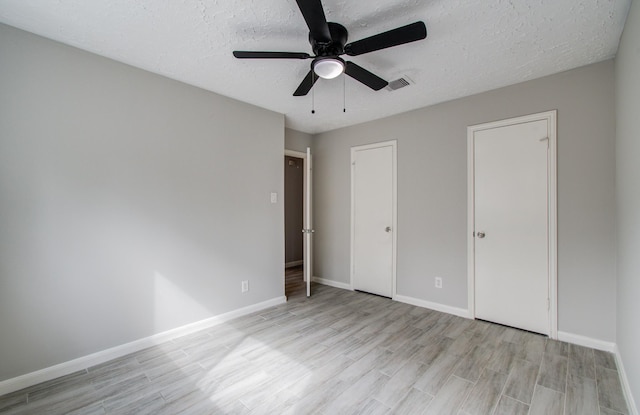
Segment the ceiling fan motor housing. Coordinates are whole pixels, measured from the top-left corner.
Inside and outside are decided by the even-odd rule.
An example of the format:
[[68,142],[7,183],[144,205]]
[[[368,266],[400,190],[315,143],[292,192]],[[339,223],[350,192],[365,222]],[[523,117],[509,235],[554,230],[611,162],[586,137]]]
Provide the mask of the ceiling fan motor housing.
[[322,42],[313,38],[311,31],[309,34],[309,41],[316,56],[320,57],[337,56],[344,53],[344,45],[346,44],[348,37],[348,32],[345,27],[337,23],[327,22],[332,40],[329,42]]

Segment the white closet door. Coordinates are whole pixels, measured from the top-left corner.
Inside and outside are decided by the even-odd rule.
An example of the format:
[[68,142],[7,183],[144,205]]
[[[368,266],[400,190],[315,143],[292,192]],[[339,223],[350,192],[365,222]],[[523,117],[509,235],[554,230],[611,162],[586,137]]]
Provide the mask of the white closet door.
[[474,132],[475,201],[475,314],[478,318],[545,334],[549,334],[549,255],[548,214],[549,210],[548,193],[548,124],[546,119],[482,130]]
[[376,147],[352,148],[352,216],[353,236],[352,281],[354,289],[389,297],[393,297],[394,253],[394,186],[395,148],[392,144]]

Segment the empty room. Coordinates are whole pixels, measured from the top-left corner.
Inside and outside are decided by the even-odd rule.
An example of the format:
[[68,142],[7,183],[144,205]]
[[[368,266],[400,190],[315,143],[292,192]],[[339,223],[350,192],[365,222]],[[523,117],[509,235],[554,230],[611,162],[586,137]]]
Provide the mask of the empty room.
[[0,0],[0,414],[583,414],[604,415],[637,414],[640,391],[640,141],[640,6],[637,0],[562,0],[470,2],[395,0],[356,1],[316,0],[223,1]]

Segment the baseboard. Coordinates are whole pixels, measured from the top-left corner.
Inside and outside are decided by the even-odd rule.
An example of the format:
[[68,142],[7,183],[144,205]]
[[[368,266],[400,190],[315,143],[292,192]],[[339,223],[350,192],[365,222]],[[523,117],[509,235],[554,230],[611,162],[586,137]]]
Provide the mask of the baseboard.
[[[471,318],[468,310],[431,302],[401,295],[394,295],[393,300],[408,304],[430,309],[442,312],[459,316],[465,318]],[[312,281],[337,288],[349,290],[353,290],[352,286],[348,284],[317,277],[313,277]]]
[[260,310],[285,303],[286,297],[282,296],[215,316],[131,342],[124,344],[43,369],[0,382],[0,396],[69,374],[117,358],[127,355],[181,336],[193,333]]
[[353,289],[350,284],[348,284],[318,277],[313,276],[315,277],[312,277],[312,281],[320,284],[327,285],[333,287],[352,291]]
[[608,352],[615,353],[616,346],[614,342],[609,342],[580,335],[565,332],[561,331],[558,331],[558,340],[574,344]]
[[614,354],[618,371],[619,378],[628,407],[631,415],[638,415],[638,411],[635,403],[624,367],[622,359],[617,346],[614,342],[609,342],[584,336],[560,331],[558,331],[558,340],[612,353]]
[[287,262],[285,264],[285,268],[295,267],[296,266],[303,265],[304,263],[304,261],[302,260],[297,260],[299,261],[295,261]]
[[395,295],[393,298],[394,300],[408,304],[429,309],[454,315],[465,318],[471,318],[468,310],[437,303],[432,302],[411,297],[400,295]]
[[628,380],[624,366],[623,361],[618,348],[617,345],[614,345],[614,354],[618,370],[619,377],[626,400],[630,415],[638,415],[638,409],[634,400]]

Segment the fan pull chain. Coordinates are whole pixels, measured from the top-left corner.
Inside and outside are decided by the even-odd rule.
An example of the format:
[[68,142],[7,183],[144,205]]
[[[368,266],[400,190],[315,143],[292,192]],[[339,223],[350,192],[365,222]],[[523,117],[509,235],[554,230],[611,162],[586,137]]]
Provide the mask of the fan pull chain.
[[312,94],[312,108],[311,113],[314,114],[315,114],[315,90],[313,87],[313,86],[315,83],[315,74],[312,69],[312,86],[311,90]]
[[343,109],[343,113],[346,113],[346,74],[343,73]]

